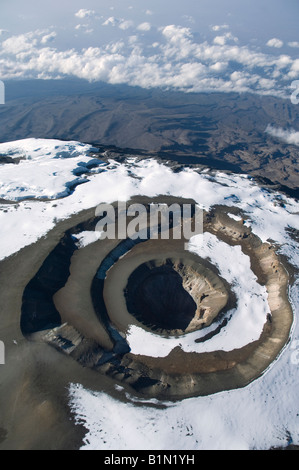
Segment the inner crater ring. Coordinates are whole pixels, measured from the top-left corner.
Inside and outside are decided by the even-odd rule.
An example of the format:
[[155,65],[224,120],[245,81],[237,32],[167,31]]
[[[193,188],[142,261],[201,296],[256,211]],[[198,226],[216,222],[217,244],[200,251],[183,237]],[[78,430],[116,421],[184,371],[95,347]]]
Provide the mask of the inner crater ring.
[[168,240],[166,244],[163,240],[156,241],[149,240],[134,248],[122,258],[108,271],[104,286],[103,296],[110,321],[115,325],[117,329],[125,334],[131,325],[136,325],[159,334],[170,336],[177,336],[201,329],[210,325],[223,314],[234,306],[235,300],[228,283],[219,276],[216,268],[207,261],[183,249],[178,250],[177,241]]

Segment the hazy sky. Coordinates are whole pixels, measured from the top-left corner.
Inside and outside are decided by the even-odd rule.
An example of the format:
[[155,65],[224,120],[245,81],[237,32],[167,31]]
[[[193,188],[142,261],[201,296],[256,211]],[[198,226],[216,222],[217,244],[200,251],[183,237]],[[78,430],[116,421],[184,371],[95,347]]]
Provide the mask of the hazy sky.
[[111,83],[124,83],[146,87],[154,86],[193,91],[209,90],[236,91],[254,90],[259,92],[279,95],[288,91],[293,80],[299,79],[299,37],[298,30],[299,0],[90,0],[55,0],[51,2],[43,0],[1,0],[0,11],[0,79],[31,78],[59,78],[74,76],[90,80],[101,80]]
[[[106,19],[111,16],[133,21],[137,24],[150,18],[153,25],[157,27],[169,24],[181,24],[192,23],[194,30],[206,32],[211,24],[218,24],[227,23],[236,32],[262,40],[268,36],[277,35],[288,41],[295,40],[298,28],[299,1],[293,0],[162,0],[54,0],[50,2],[45,0],[1,0],[0,13],[0,28],[7,29],[14,34],[51,26],[68,31],[70,36],[78,18],[74,17],[75,13],[82,9],[93,11],[100,19]],[[85,22],[91,22],[95,27],[92,14]]]

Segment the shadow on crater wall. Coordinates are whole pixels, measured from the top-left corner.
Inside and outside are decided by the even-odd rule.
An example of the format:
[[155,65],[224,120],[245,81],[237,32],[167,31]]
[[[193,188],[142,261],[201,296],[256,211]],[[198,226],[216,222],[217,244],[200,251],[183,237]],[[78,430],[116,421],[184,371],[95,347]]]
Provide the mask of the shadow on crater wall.
[[126,292],[126,296],[128,311],[136,317],[141,322],[153,329],[161,328],[168,330],[178,329],[185,330],[193,318],[195,314],[197,307],[196,303],[187,291],[183,288],[182,281],[182,277],[172,268],[171,264],[151,268],[147,264],[143,264],[130,276]]

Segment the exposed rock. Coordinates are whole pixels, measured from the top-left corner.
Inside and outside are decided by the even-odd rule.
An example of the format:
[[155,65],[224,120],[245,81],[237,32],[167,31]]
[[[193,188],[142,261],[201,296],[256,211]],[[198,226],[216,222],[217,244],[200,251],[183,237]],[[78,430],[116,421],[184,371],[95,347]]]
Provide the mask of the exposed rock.
[[[96,242],[86,249],[76,250],[71,236],[84,228],[82,224],[69,231],[48,258],[25,290],[23,298],[22,319],[23,333],[52,329],[43,336],[45,341],[83,365],[110,376],[116,380],[125,383],[146,396],[172,399],[198,395],[205,395],[246,385],[263,373],[280,352],[288,339],[293,319],[292,309],[288,297],[289,276],[284,264],[285,260],[278,256],[274,247],[269,243],[264,243],[240,220],[231,219],[228,214],[233,208],[215,207],[204,216],[204,229],[230,245],[239,245],[244,254],[249,256],[252,270],[256,275],[259,283],[267,288],[270,311],[259,339],[241,348],[230,351],[214,351],[210,353],[187,353],[177,346],[167,357],[137,356],[131,353],[126,340],[125,332],[133,317],[125,310],[126,304],[123,291],[132,272],[133,286],[127,289],[127,297],[134,294],[134,301],[141,308],[147,303],[147,322],[158,323],[160,314],[175,335],[200,328],[212,321],[223,311],[232,307],[233,301],[228,283],[220,278],[216,268],[192,254],[196,259],[188,260],[184,248],[184,241],[152,240],[137,243],[130,241]],[[73,319],[79,326],[73,327],[71,313],[68,324],[61,325],[52,297],[57,295],[57,290],[63,291],[72,281],[78,290],[76,279],[82,272],[81,264],[89,253],[94,259],[84,267],[94,273],[90,294],[98,321],[106,335],[110,338],[113,346],[109,349],[89,335],[83,334],[80,325],[91,332],[94,325],[81,309],[82,323],[75,315]],[[126,283],[122,289],[112,282],[111,286],[124,298],[115,317],[111,309],[111,294],[108,303],[105,297],[105,286],[109,284],[121,265],[127,278],[117,277],[119,283]],[[220,317],[215,334],[225,325],[227,319]],[[77,262],[71,271],[69,266],[75,257]],[[174,326],[173,320],[184,322]],[[58,324],[50,325],[55,317]],[[200,339],[205,342],[209,335]],[[75,308],[77,299],[72,299]],[[186,313],[185,317],[181,314],[183,309]],[[138,312],[144,316],[144,311]]]
[[51,330],[44,336],[44,341],[45,341],[70,356],[76,348],[81,344],[84,338],[76,329],[71,326],[67,324],[64,324]]
[[216,275],[200,264],[199,259],[196,266],[186,265],[181,260],[169,259],[165,262],[154,260],[138,267],[129,278],[125,294],[127,302],[128,311],[140,321],[154,330],[167,330],[168,334],[180,334],[209,326],[225,306],[228,300],[228,294],[222,282]]

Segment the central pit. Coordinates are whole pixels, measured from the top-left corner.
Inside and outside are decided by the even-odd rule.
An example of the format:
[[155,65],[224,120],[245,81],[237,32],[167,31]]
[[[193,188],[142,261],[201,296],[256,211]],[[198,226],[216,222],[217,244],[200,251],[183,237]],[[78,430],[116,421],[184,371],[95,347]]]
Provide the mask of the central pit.
[[177,335],[197,330],[209,326],[218,316],[227,304],[229,296],[226,288],[220,277],[201,264],[199,259],[194,259],[185,255],[182,259],[157,259],[141,264],[129,277],[125,292],[126,303],[128,311],[143,324],[157,332]]

